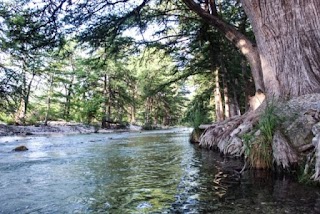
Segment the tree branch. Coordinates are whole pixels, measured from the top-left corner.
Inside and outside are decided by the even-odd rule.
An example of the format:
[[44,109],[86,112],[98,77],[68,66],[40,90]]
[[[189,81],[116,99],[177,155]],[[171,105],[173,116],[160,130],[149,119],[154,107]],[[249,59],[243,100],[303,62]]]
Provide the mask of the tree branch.
[[246,58],[250,65],[256,89],[257,90],[265,91],[264,88],[260,58],[258,51],[255,45],[243,34],[238,31],[234,26],[230,25],[224,21],[214,13],[211,14],[203,9],[202,9],[200,5],[196,3],[192,0],[182,0],[187,6],[190,9],[200,16],[204,21],[213,26],[222,33],[225,37],[227,39],[235,45]]

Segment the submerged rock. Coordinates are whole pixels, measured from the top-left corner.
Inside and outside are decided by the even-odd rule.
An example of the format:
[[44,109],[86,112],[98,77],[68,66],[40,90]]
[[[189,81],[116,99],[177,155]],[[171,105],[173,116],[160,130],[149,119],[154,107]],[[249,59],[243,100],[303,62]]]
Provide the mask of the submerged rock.
[[19,152],[22,151],[26,151],[29,149],[27,147],[22,145],[23,146],[19,146],[12,150],[13,151]]

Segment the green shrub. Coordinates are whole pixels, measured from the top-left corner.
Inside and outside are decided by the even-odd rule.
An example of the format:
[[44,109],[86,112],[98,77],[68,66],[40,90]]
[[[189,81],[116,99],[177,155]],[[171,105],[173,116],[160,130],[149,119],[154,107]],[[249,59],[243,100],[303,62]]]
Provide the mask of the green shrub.
[[276,129],[280,124],[280,120],[278,116],[276,114],[276,108],[274,104],[272,102],[271,104],[267,104],[267,106],[264,113],[260,116],[259,124],[258,127],[261,132],[263,139],[266,143],[272,143],[273,136]]
[[15,124],[15,120],[14,120],[13,116],[10,116],[6,114],[2,113],[0,115],[0,121],[3,122],[8,125],[13,125]]

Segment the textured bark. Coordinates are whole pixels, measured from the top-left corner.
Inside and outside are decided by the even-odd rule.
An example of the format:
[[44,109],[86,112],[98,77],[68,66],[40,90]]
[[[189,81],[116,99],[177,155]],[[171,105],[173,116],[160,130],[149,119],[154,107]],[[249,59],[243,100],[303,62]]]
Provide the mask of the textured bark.
[[[31,87],[35,76],[35,73],[33,72],[30,79],[28,83],[27,82],[27,74],[26,71],[23,75],[23,86],[22,95],[21,95],[19,108],[15,115],[15,123],[18,124],[25,124],[26,116],[28,110],[29,104],[29,100],[31,91]],[[26,70],[26,68],[24,65],[24,69]]]
[[50,111],[51,107],[51,99],[53,91],[53,88],[54,74],[50,74],[49,87],[47,94],[47,105],[45,117],[44,121],[44,125],[46,125],[47,126],[49,118]]
[[268,95],[274,95],[277,97],[288,98],[320,91],[320,19],[319,15],[320,9],[320,1],[316,0],[277,1],[257,0],[241,0],[246,13],[251,21],[256,39],[261,61],[264,82]]
[[231,90],[232,88],[232,96],[230,98],[230,117],[239,116],[241,115],[240,106],[238,101],[238,97],[236,91],[236,87],[240,87],[239,86],[237,79],[236,79],[232,85]]
[[216,69],[215,74],[215,92],[214,90],[215,103],[216,121],[218,122],[223,120],[224,118],[223,114],[222,97],[220,91],[219,75],[219,71],[220,70]]
[[223,58],[222,57],[220,61],[221,65],[222,77],[223,88],[223,92],[224,108],[224,118],[226,119],[230,118],[230,104],[229,91],[228,76],[228,72],[225,64],[223,60]]
[[282,133],[278,130],[277,130],[274,135],[273,138],[272,151],[273,149],[273,156],[274,162],[278,165],[276,166],[280,166],[284,169],[288,169],[290,166],[295,165],[298,163],[298,157],[296,153],[291,147],[288,142],[288,141]]
[[240,156],[243,154],[243,147],[242,143],[241,138],[244,134],[249,132],[258,121],[259,116],[261,111],[249,111],[243,115],[236,117],[230,118],[220,122],[213,124],[207,128],[205,130],[201,136],[199,146],[207,148],[216,148],[224,154],[230,154]]
[[223,81],[224,85],[223,83],[224,87],[223,91],[224,97],[223,95],[224,99],[224,111],[225,119],[231,118],[230,117],[230,109],[229,94],[228,86],[225,79]]

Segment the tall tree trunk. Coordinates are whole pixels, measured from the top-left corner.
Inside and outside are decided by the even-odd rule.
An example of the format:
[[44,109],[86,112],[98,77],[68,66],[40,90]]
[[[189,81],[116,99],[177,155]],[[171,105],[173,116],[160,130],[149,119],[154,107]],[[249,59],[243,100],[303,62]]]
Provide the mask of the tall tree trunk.
[[47,107],[45,116],[44,125],[47,126],[50,112],[51,103],[51,99],[53,88],[53,74],[50,74],[49,87],[47,97]]
[[215,89],[214,93],[215,107],[216,121],[218,122],[224,120],[224,115],[223,111],[222,98],[220,90],[219,75],[219,69],[216,69],[214,73],[215,83]]
[[64,119],[68,121],[70,118],[71,103],[71,99],[73,94],[73,89],[74,75],[76,72],[76,68],[75,61],[72,54],[71,56],[70,54],[69,61],[71,65],[72,71],[70,82],[67,84],[65,84],[66,95],[65,96],[64,114],[63,115]]
[[224,73],[223,78],[223,89],[224,105],[224,113],[225,119],[231,118],[230,117],[230,110],[229,93],[228,86],[225,75]]
[[145,109],[146,107],[145,116],[145,124],[150,125],[151,125],[150,117],[151,111],[151,99],[149,96],[146,101],[146,104]]
[[101,128],[107,128],[106,122],[107,120],[107,111],[108,99],[107,82],[107,74],[104,74],[103,81],[104,85],[103,83],[103,96],[104,100],[103,107],[103,114],[101,124]]
[[254,90],[252,92],[252,88],[254,89],[254,87],[251,82],[247,70],[247,63],[244,58],[241,62],[242,80],[243,90],[242,90],[244,94],[245,99],[245,103],[244,110],[245,111],[249,110],[249,99],[250,95],[254,94]]
[[241,0],[246,13],[251,21],[256,39],[261,61],[264,83],[266,87],[268,95],[284,98],[289,98],[305,94],[316,92],[320,92],[320,41],[320,0],[278,1],[256,0]]
[[25,124],[26,116],[29,104],[29,100],[31,91],[31,88],[35,75],[34,71],[30,80],[28,84],[27,81],[26,73],[24,73],[23,78],[23,85],[22,94],[20,100],[20,105],[18,110],[15,116],[15,123],[18,124]]
[[69,120],[70,116],[71,103],[72,89],[73,84],[71,81],[71,83],[66,86],[65,85],[66,94],[65,99],[64,112],[64,116],[63,116],[65,120]]
[[[111,121],[111,115],[112,95],[111,79],[111,78],[109,75],[108,77],[107,80],[108,78],[107,84],[108,82],[108,107],[107,120],[110,121]],[[110,128],[110,123],[107,123],[107,128]]]
[[234,82],[233,86],[231,87],[232,91],[232,97],[230,99],[230,117],[239,116],[241,115],[240,106],[238,101],[238,97],[236,91],[236,87],[239,87],[238,84],[237,78]]
[[130,109],[130,117],[131,115],[130,122],[131,124],[135,124],[136,122],[136,86],[135,84],[132,88],[132,103]]

